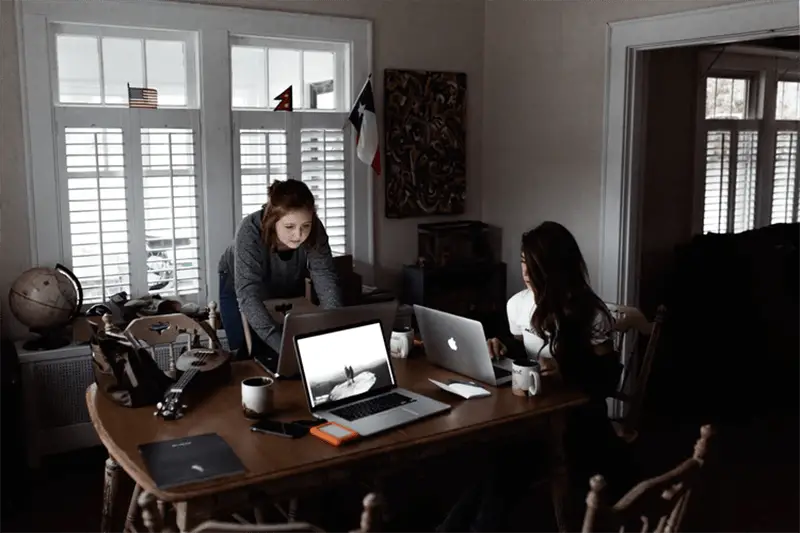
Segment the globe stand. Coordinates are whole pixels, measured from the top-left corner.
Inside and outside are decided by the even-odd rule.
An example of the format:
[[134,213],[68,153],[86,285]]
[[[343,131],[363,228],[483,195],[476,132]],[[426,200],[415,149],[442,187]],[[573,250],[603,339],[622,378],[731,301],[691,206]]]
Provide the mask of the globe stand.
[[30,351],[43,351],[54,350],[65,347],[71,343],[70,338],[62,328],[37,329],[31,328],[30,331],[40,336],[39,337],[28,341],[23,344],[24,349]]

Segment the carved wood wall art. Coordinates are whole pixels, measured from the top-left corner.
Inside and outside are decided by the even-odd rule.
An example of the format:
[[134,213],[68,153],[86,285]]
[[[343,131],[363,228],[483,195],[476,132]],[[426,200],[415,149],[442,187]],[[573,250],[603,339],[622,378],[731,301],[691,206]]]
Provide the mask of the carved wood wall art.
[[384,73],[386,182],[385,187],[385,211],[387,218],[399,218],[445,214],[450,215],[463,214],[465,210],[466,178],[466,74],[462,73],[398,70],[386,69]]

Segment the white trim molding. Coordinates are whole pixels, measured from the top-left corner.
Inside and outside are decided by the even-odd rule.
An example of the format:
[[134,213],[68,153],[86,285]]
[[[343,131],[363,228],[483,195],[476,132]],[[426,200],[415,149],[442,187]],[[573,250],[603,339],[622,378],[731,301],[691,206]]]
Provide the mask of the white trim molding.
[[[232,241],[237,223],[233,173],[230,47],[231,36],[243,36],[335,43],[349,49],[349,60],[343,77],[346,96],[363,84],[372,69],[372,22],[367,20],[231,7],[209,6],[163,0],[88,0],[84,1],[39,0],[17,2],[20,51],[20,71],[23,88],[25,143],[31,222],[31,250],[33,264],[52,264],[64,258],[60,236],[56,158],[52,62],[48,31],[52,23],[189,32],[197,38],[197,72],[199,89],[201,170],[204,254],[201,263],[205,267],[206,293],[213,298],[218,292],[217,263],[225,249]],[[352,164],[348,213],[348,246],[357,263],[365,270],[374,265],[373,212],[373,179],[366,165]],[[350,161],[356,162],[354,142],[350,144]],[[370,278],[372,272],[362,272]]]
[[761,38],[800,34],[798,19],[800,8],[796,0],[753,0],[711,8],[688,11],[659,16],[609,23],[607,33],[604,139],[601,213],[599,293],[604,300],[626,304],[636,304],[638,293],[639,220],[641,201],[641,156],[636,148],[645,128],[642,122],[644,87],[642,52],[662,48],[742,42]]

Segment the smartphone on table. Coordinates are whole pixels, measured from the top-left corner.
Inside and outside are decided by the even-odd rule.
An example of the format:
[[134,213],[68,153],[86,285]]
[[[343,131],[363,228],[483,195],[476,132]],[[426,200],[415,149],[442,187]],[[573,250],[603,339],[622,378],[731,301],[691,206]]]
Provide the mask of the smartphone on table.
[[310,428],[302,425],[291,422],[283,422],[272,420],[262,420],[255,423],[251,426],[251,431],[269,434],[293,439],[301,437],[308,434]]

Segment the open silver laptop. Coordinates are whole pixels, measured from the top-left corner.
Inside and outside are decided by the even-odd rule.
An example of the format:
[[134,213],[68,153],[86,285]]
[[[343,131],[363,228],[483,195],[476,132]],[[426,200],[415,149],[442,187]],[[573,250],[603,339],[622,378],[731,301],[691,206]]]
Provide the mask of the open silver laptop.
[[482,324],[474,320],[414,304],[414,311],[428,360],[434,364],[490,385],[499,386],[510,382],[512,378],[512,359],[504,358],[492,361]]
[[296,335],[358,323],[362,323],[371,319],[378,319],[381,323],[385,345],[389,344],[397,313],[398,303],[397,299],[391,301],[325,310],[317,308],[311,312],[305,307],[296,312],[289,309],[283,320],[283,326],[281,348],[276,360],[265,357],[256,357],[256,362],[266,370],[272,377],[289,378],[298,377],[299,372],[295,347],[293,342]]
[[363,323],[344,326],[323,331],[297,335],[294,339],[305,395],[313,417],[337,423],[365,436],[374,434],[449,410],[449,405],[398,387],[389,352],[385,343],[380,321],[373,320]]

